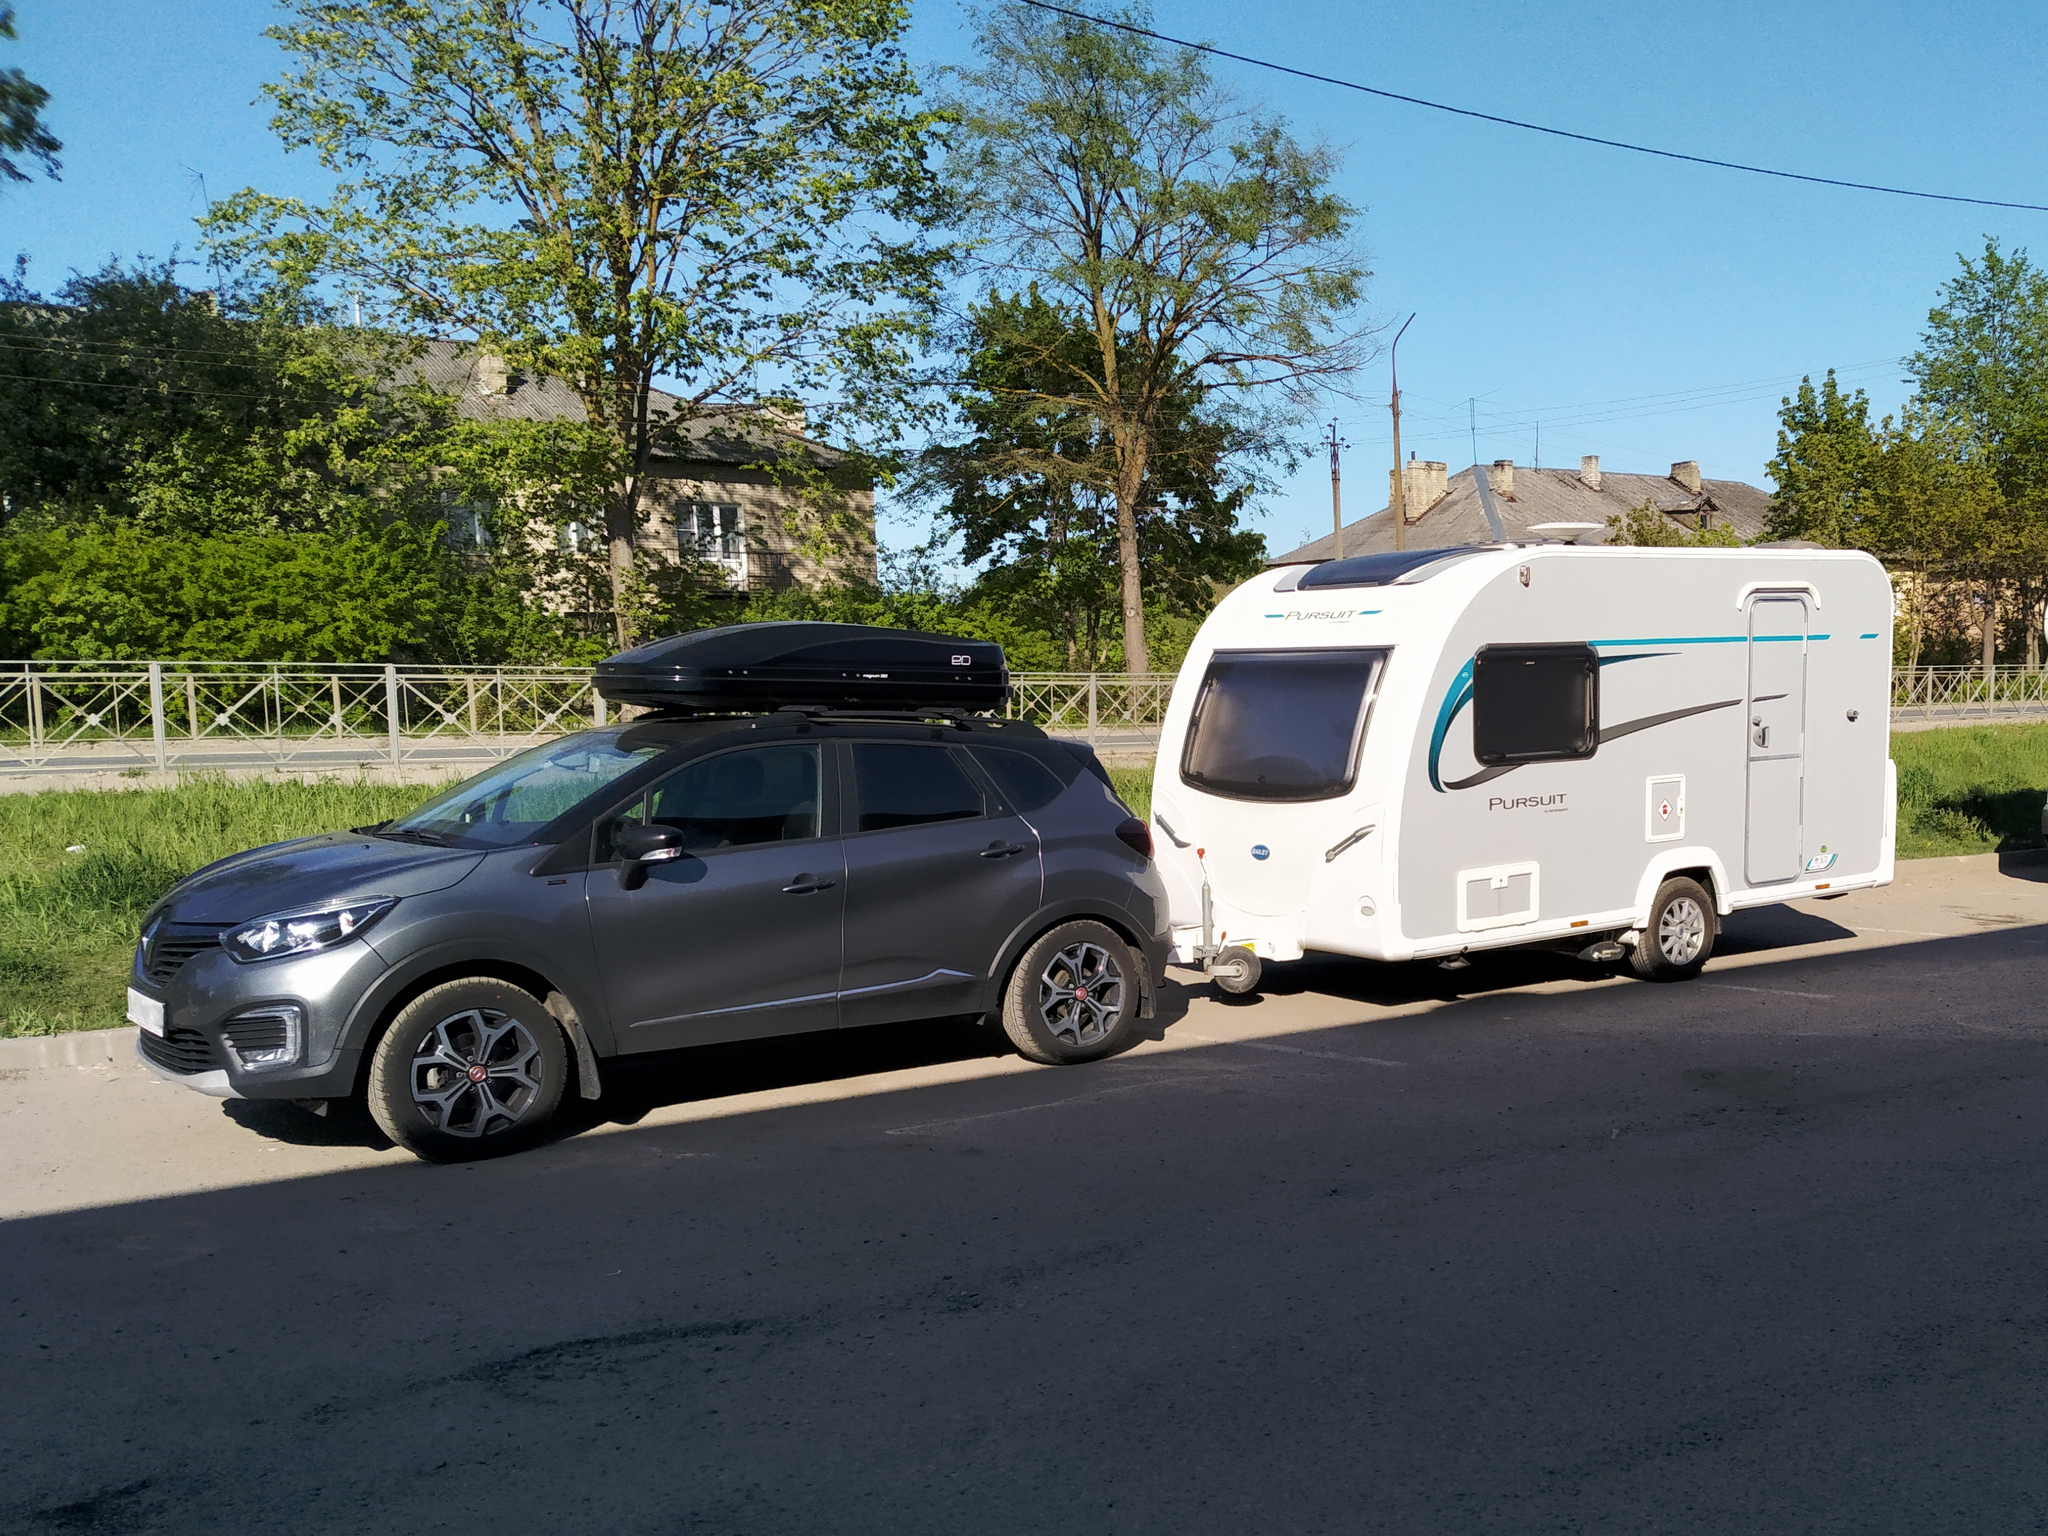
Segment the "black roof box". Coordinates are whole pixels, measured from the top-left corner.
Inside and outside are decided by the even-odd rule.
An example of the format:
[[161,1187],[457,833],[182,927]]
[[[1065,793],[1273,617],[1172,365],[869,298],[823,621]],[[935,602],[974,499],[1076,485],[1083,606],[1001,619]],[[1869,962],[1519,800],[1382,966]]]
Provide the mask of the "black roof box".
[[615,655],[594,668],[595,689],[607,700],[671,712],[756,714],[794,705],[836,709],[989,711],[1001,708],[1008,698],[1008,672],[1000,644],[877,626],[822,622],[776,621],[719,627],[650,642]]

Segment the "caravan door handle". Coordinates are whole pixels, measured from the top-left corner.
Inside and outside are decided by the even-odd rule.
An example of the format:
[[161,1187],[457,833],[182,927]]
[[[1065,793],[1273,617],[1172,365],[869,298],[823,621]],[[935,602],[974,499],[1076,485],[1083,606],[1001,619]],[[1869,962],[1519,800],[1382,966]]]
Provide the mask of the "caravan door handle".
[[1024,845],[1016,843],[1002,843],[998,842],[981,851],[980,856],[985,859],[998,859],[1026,852]]
[[1768,746],[1770,730],[1769,726],[1765,725],[1761,717],[1753,717],[1751,723],[1754,728],[1753,735],[1753,743],[1760,748]]

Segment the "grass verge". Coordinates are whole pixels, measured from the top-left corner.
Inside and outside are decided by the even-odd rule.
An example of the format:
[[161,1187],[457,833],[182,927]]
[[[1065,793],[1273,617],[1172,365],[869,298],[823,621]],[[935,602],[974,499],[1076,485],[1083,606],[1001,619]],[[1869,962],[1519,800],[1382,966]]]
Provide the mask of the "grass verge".
[[1955,727],[1899,734],[1891,738],[1892,757],[1899,771],[1898,852],[1901,859],[2042,847],[2040,816],[2048,780],[2048,724]]
[[140,917],[173,883],[198,867],[246,848],[390,818],[420,804],[440,787],[360,782],[229,781],[199,778],[166,790],[66,791],[0,796],[0,1037],[113,1027],[124,1022],[126,981]]
[[[169,790],[52,792],[0,797],[0,1037],[112,1027],[123,1022],[126,979],[140,916],[177,878],[214,860],[251,847],[401,815],[439,790],[437,785],[196,779]],[[2039,847],[2043,787],[2048,785],[2048,725],[1953,727],[1892,737],[1892,751],[1900,772],[1899,855],[1908,858]],[[1150,819],[1151,768],[1111,767],[1115,789],[1139,816]]]

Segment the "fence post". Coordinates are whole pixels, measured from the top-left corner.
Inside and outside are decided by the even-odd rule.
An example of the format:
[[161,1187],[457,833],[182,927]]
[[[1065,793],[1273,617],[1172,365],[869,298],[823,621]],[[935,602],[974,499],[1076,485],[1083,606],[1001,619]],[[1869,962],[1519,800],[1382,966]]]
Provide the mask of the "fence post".
[[30,735],[30,745],[33,750],[40,750],[43,744],[43,716],[39,677],[32,669],[27,668]]
[[163,680],[161,662],[151,661],[149,665],[149,704],[156,768],[159,773],[166,773],[168,769]]
[[1087,705],[1087,735],[1091,745],[1095,742],[1097,733],[1098,709],[1098,674],[1091,672],[1088,678]]
[[593,682],[592,688],[593,698],[593,718],[595,727],[602,727],[606,725],[606,701]]
[[396,666],[388,663],[384,667],[389,758],[394,768],[401,764],[400,732],[401,725],[400,690]]

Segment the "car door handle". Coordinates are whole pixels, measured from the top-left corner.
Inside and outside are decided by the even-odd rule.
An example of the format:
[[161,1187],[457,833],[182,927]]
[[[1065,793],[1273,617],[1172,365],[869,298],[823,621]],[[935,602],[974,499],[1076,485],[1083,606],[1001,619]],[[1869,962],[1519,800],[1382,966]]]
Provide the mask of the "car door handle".
[[1002,858],[1025,852],[1025,846],[1017,843],[992,843],[989,847],[983,850],[980,856],[986,859]]
[[784,894],[807,894],[832,888],[836,882],[826,878],[814,878],[806,874],[799,874],[794,882],[781,888]]

